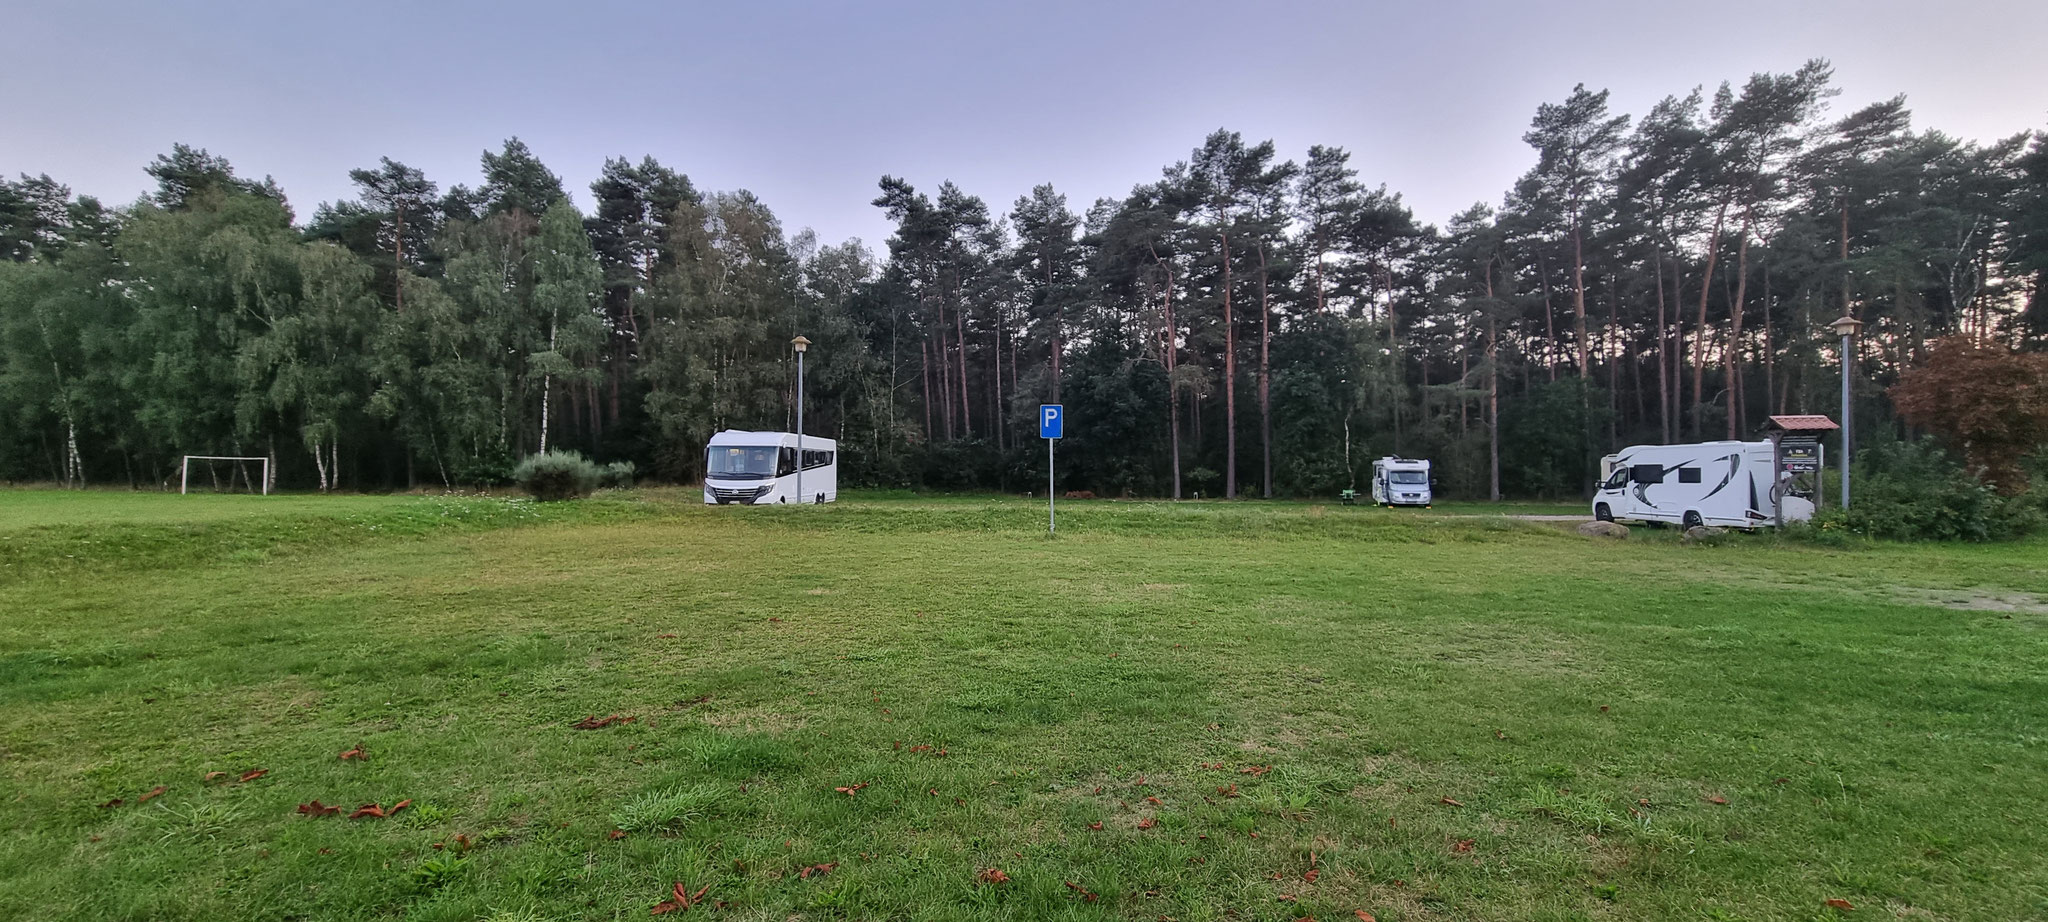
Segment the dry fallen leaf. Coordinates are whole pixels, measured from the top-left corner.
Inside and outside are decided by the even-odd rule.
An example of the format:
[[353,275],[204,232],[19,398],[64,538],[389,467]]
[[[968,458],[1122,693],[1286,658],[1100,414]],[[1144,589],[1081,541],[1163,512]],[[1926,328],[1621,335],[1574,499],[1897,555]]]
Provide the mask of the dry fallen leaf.
[[615,841],[621,839],[628,835],[623,829],[613,829],[608,834],[608,839]]
[[364,804],[349,815],[348,819],[357,819],[367,817],[383,818],[388,816],[387,812],[377,803]]
[[102,809],[117,807],[124,803],[124,799],[120,798],[115,798],[99,805]]
[[869,786],[869,782],[862,782],[849,786],[834,787],[834,791],[853,797],[859,790]]
[[1302,875],[1302,879],[1306,882],[1314,884],[1320,875],[1320,870],[1315,868],[1311,868]]
[[1240,774],[1247,774],[1256,777],[1264,775],[1272,770],[1272,766],[1268,765],[1262,766],[1256,765],[1240,769]]
[[229,773],[224,771],[212,771],[204,774],[203,781],[210,782],[226,778]]
[[678,635],[673,633],[665,633],[657,635],[657,639],[677,639]]
[[339,812],[342,808],[332,805],[325,805],[316,799],[308,803],[300,804],[297,809],[298,814],[317,817],[332,815]]
[[1089,824],[1089,829],[1095,831],[1099,831],[1103,829],[1103,823],[1098,821]]
[[1074,882],[1068,881],[1063,881],[1064,885],[1078,894],[1087,902],[1093,903],[1099,901],[1099,895],[1095,893],[1091,892]]
[[1216,789],[1218,793],[1228,798],[1236,798],[1240,796],[1238,786],[1234,784],[1225,786],[1221,786]]
[[601,729],[612,725],[635,722],[638,718],[631,716],[626,716],[614,713],[603,718],[597,718],[593,714],[572,725],[572,729],[587,730]]
[[365,758],[365,754],[360,743],[353,748],[342,752],[338,755],[340,760],[361,760]]
[[268,769],[255,769],[244,773],[238,779],[239,782],[247,782],[255,780],[267,774]]
[[1355,916],[1362,922],[1377,922],[1376,917],[1362,908],[1355,911]]
[[1716,794],[1717,795],[1712,795],[1707,798],[1709,802],[1718,805],[1728,805],[1728,800],[1723,796]]
[[1149,817],[1141,819],[1137,824],[1136,828],[1142,830],[1147,830],[1153,828],[1157,822],[1155,818]]
[[1154,805],[1163,805],[1163,802],[1157,796],[1147,796],[1146,801]]
[[997,868],[985,868],[979,872],[978,879],[981,883],[992,885],[999,885],[1007,882],[1011,879],[1007,874]]
[[709,886],[708,884],[691,894],[682,882],[675,882],[672,886],[672,900],[659,903],[652,909],[650,914],[657,915],[686,910],[701,901]]
[[1825,905],[1843,911],[1853,911],[1854,907],[1849,901],[1839,898],[1830,898],[1825,901]]
[[1475,839],[1465,839],[1457,842],[1454,846],[1454,851],[1461,853],[1471,852],[1475,846]]
[[410,799],[406,799],[397,803],[389,810],[389,814],[394,814],[410,806],[414,802]]
[[824,876],[837,868],[838,862],[816,864],[801,869],[798,875],[800,879],[807,879],[813,876]]
[[1443,805],[1455,807],[1463,807],[1464,803],[1446,796],[1440,799]]
[[147,792],[137,797],[135,802],[138,804],[144,803],[161,795],[166,791],[166,786],[160,785]]

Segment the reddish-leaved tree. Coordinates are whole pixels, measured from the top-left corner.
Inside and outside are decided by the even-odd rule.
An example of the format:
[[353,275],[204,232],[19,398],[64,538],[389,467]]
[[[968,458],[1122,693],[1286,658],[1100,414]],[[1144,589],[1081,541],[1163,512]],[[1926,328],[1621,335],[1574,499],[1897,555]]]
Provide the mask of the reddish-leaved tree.
[[1987,482],[2009,496],[2027,489],[2027,476],[2021,460],[2048,441],[2048,354],[2021,353],[2000,346],[1979,344],[1964,336],[1951,336],[1933,342],[1924,363],[1907,371],[1889,392],[1903,420],[1950,440]]

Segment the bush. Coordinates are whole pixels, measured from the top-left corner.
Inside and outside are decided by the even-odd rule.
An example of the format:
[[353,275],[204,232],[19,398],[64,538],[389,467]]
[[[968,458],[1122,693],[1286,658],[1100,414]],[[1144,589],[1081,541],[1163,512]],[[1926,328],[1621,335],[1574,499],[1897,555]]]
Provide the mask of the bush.
[[599,467],[574,451],[559,451],[530,456],[519,463],[512,473],[512,480],[539,501],[561,501],[587,496],[597,488],[602,475]]
[[1852,481],[1851,507],[1845,512],[1836,506],[1818,509],[1811,530],[1824,536],[1845,534],[1885,540],[1992,541],[2020,538],[2040,527],[2043,517],[2038,500],[2028,494],[2006,497],[1968,472],[1929,441],[1875,447],[1864,453],[1857,478]]
[[618,461],[606,465],[600,470],[599,486],[609,489],[629,489],[635,485],[637,470],[636,465],[631,461]]

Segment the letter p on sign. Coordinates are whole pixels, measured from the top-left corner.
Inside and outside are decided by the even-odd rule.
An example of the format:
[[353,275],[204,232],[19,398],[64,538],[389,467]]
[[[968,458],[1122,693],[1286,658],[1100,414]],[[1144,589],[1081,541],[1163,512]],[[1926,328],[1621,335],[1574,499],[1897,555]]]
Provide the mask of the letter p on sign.
[[1040,405],[1041,437],[1047,439],[1057,439],[1062,437],[1063,423],[1063,410],[1062,405]]

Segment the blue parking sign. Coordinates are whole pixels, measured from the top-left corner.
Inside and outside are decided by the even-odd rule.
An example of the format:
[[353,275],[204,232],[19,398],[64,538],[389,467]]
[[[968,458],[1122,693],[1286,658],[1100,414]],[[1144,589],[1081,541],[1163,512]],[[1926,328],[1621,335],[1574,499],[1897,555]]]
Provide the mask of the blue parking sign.
[[1041,438],[1050,439],[1057,439],[1062,437],[1063,423],[1063,406],[1058,404],[1040,405]]

